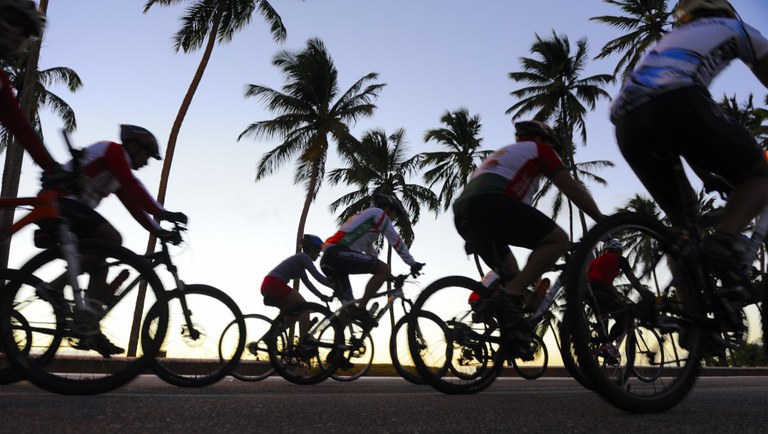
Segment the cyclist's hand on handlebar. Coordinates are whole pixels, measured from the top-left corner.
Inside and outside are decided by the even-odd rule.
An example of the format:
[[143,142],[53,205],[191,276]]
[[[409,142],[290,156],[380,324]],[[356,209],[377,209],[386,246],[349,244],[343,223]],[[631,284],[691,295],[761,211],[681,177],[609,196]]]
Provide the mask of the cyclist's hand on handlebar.
[[424,266],[426,264],[417,262],[412,265],[411,266],[410,270],[410,274],[415,277],[419,275],[421,270]]
[[187,224],[188,220],[187,216],[183,213],[179,212],[172,212],[166,210],[161,213],[159,217],[162,220],[178,223],[185,225]]
[[51,188],[68,187],[68,185],[74,178],[73,174],[60,165],[56,165],[54,168],[43,172],[41,176],[41,183],[43,188],[47,189]]
[[177,245],[181,244],[182,240],[181,234],[178,231],[160,230],[157,235],[158,239],[159,239],[163,242],[169,243],[173,245]]

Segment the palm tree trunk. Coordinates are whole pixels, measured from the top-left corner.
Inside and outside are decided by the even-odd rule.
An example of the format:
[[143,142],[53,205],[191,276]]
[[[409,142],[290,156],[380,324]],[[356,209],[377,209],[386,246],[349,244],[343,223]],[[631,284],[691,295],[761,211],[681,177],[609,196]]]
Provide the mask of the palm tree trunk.
[[[159,204],[164,204],[175,147],[182,124],[201,81],[215,45],[221,14],[218,9],[213,18],[205,50],[194,76],[181,104],[170,133],[163,164],[157,198]],[[146,291],[146,283],[142,282],[139,289],[129,343],[128,356],[135,356],[138,342],[138,337]],[[146,249],[147,255],[155,250],[156,237],[150,234]]]
[[[313,165],[307,192],[299,221],[296,239],[296,253],[301,252],[301,243],[305,228],[306,220],[308,216],[309,209],[316,196],[317,183],[319,168],[318,164],[316,161]],[[298,291],[300,287],[300,279],[294,279],[293,284],[293,290]]]
[[[28,51],[24,77],[25,86],[21,90],[19,97],[20,106],[27,119],[31,119],[35,109],[35,84],[38,78],[38,66],[42,40],[42,35],[31,44]],[[7,148],[2,181],[2,188],[0,192],[0,197],[9,198],[15,198],[18,194],[22,164],[23,164],[24,151],[18,139],[14,138]],[[13,223],[15,212],[14,208],[3,210],[0,214],[0,227],[3,231],[9,229]],[[0,269],[6,268],[8,264],[11,240],[9,239],[0,246]],[[48,0],[40,0],[39,10],[44,16],[47,12]]]

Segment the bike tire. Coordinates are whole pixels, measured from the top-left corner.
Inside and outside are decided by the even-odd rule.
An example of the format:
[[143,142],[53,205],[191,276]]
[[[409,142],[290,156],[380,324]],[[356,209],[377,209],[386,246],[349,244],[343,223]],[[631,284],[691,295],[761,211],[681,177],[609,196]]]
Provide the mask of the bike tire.
[[[222,291],[209,285],[195,284],[186,284],[183,292],[178,288],[169,292],[167,304],[169,313],[168,331],[160,353],[151,363],[151,368],[156,375],[167,383],[180,387],[201,387],[213,384],[219,381],[231,372],[239,362],[245,346],[246,330],[242,313],[234,300]],[[190,316],[191,328],[186,318],[182,304],[182,297]],[[150,320],[145,323],[150,325],[154,312],[154,307],[147,316]],[[234,327],[227,327],[231,323],[235,323]]]
[[[343,325],[335,315],[326,307],[316,303],[301,303],[291,308],[283,310],[273,321],[272,327],[267,337],[270,360],[277,373],[290,382],[302,385],[316,384],[325,380],[336,371],[345,350],[345,334]],[[308,330],[302,334],[299,318],[304,314],[308,315]]]
[[[165,300],[163,287],[154,271],[144,259],[124,247],[102,241],[84,240],[78,244],[78,255],[104,258],[105,266],[98,270],[107,275],[107,282],[117,282],[116,277],[124,271],[130,277],[125,281],[144,280],[147,284],[144,309],[136,310],[138,292],[134,286],[118,287],[115,293],[123,295],[104,305],[94,299],[89,299],[89,305],[99,318],[86,322],[72,320],[81,312],[72,310],[73,301],[71,288],[67,287],[51,301],[37,296],[35,289],[21,283],[35,277],[48,283],[62,274],[67,266],[59,246],[44,250],[19,269],[22,278],[9,284],[0,306],[0,333],[4,347],[15,368],[21,370],[25,378],[43,389],[60,394],[85,395],[107,392],[125,384],[146,370],[160,348],[167,324],[167,306],[160,302],[150,338],[139,341],[139,332],[133,335],[131,329],[132,319],[137,318],[140,329],[149,308],[159,300]],[[21,313],[33,327],[31,351],[26,352],[15,342],[10,318],[13,309]],[[88,288],[90,273],[81,273],[77,281],[81,288]],[[103,354],[105,346],[96,342],[97,337],[107,339],[114,354]],[[136,355],[126,356],[133,346]]]
[[[275,371],[269,360],[269,356],[266,337],[272,325],[272,320],[265,316],[260,314],[249,314],[242,316],[245,322],[246,336],[246,346],[240,358],[240,361],[229,374],[235,378],[242,381],[251,382],[260,381],[272,375]],[[223,359],[227,345],[225,337],[230,335],[230,330],[237,327],[237,321],[233,320],[227,325],[222,334],[219,345],[219,356]]]
[[[343,382],[353,381],[365,375],[371,369],[375,350],[374,342],[370,332],[365,332],[361,325],[355,322],[350,322],[345,328],[345,344],[350,348],[344,352],[340,365],[331,376],[332,379]],[[349,362],[350,366],[343,366],[345,361]]]
[[[634,213],[620,213],[604,219],[587,233],[570,259],[566,288],[568,320],[578,365],[592,382],[595,390],[609,403],[625,411],[636,413],[649,413],[665,411],[682,401],[692,390],[701,369],[702,329],[692,318],[701,310],[698,289],[689,290],[681,276],[672,277],[674,260],[670,255],[675,239],[669,229],[654,218]],[[585,278],[589,265],[604,242],[610,238],[618,238],[626,247],[624,255],[634,264],[639,257],[644,268],[639,277],[644,286],[656,295],[656,305],[651,307],[658,315],[634,301],[628,296],[621,308],[607,308]],[[638,358],[637,335],[656,336],[661,344],[655,356]],[[664,373],[648,376],[641,381],[634,373],[646,369],[656,369],[662,365]]]
[[521,377],[527,380],[534,380],[540,378],[544,373],[548,366],[548,350],[541,337],[535,334],[534,339],[534,344],[536,349],[533,360],[526,360],[516,357],[512,359],[512,366],[515,372]]
[[[393,328],[390,339],[390,353],[393,367],[398,374],[407,381],[416,385],[423,385],[427,383],[418,373],[414,362],[408,347],[408,339],[407,332],[408,320],[407,315],[399,319]],[[417,341],[423,342],[423,337],[421,332],[417,330],[415,334]],[[435,315],[436,322],[442,321]],[[426,348],[424,344],[420,344],[421,349]]]
[[590,390],[594,387],[591,380],[585,375],[581,368],[577,364],[571,337],[571,333],[565,319],[561,324],[559,332],[560,342],[560,351],[561,357],[564,366],[569,375],[585,388]]
[[[426,382],[439,391],[449,394],[470,394],[479,392],[491,385],[503,367],[506,350],[499,344],[502,340],[497,327],[493,328],[484,323],[473,320],[473,313],[467,301],[472,291],[483,295],[487,290],[481,283],[463,276],[449,276],[437,280],[428,286],[421,292],[408,316],[409,320],[407,332],[410,352],[418,373]],[[418,342],[416,330],[424,334],[424,342]],[[428,350],[421,347],[426,341]]]

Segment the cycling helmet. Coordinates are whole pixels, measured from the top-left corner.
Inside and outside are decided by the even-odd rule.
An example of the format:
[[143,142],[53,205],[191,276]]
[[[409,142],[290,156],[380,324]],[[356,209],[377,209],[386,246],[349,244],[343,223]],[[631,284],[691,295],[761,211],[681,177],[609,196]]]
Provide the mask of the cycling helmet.
[[37,37],[41,36],[45,21],[45,16],[39,12],[34,2],[30,0],[0,0],[0,18],[8,22],[23,28],[28,37]]
[[623,245],[618,239],[614,238],[610,238],[603,243],[603,250],[614,250],[620,252],[624,251],[624,247]]
[[726,0],[680,0],[674,8],[674,15],[678,23],[684,23],[690,21],[697,12],[717,12],[732,18],[736,18],[737,16],[736,12],[732,5]]
[[388,207],[393,210],[395,210],[401,217],[406,215],[405,209],[402,203],[398,198],[393,195],[389,194],[375,194],[372,198],[373,206],[379,208]]
[[523,137],[524,136],[538,136],[546,140],[558,153],[560,150],[560,143],[551,127],[544,122],[533,120],[517,122],[514,124],[517,136]]
[[309,247],[311,247],[319,250],[323,243],[322,239],[315,235],[309,234],[304,234],[301,243],[302,249],[306,249]]
[[154,135],[143,127],[132,125],[120,125],[120,139],[123,144],[127,142],[133,142],[138,144],[142,148],[149,152],[150,156],[158,160],[162,159],[159,153],[159,145]]

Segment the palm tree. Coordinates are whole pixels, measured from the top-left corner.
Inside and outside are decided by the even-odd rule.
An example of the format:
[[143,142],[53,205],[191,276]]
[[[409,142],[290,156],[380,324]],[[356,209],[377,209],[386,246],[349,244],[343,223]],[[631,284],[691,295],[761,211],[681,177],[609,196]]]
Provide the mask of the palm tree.
[[[65,67],[54,67],[36,71],[37,81],[33,86],[33,97],[35,109],[31,117],[31,124],[36,133],[43,139],[43,132],[39,112],[39,108],[48,108],[63,121],[65,131],[73,131],[76,127],[76,119],[72,107],[58,95],[51,91],[51,87],[57,85],[65,85],[69,91],[76,92],[82,86],[82,82],[78,74],[72,69]],[[14,87],[23,91],[25,87],[24,82],[26,78],[26,73],[22,66],[16,63],[3,59],[0,64],[3,69],[8,75]],[[5,127],[0,127],[0,153],[11,144],[11,137]]]
[[282,92],[259,85],[248,85],[245,96],[262,98],[268,108],[278,115],[273,119],[252,123],[239,135],[238,140],[245,137],[264,138],[280,137],[282,141],[280,145],[263,155],[257,166],[257,181],[274,172],[289,160],[295,157],[294,183],[303,183],[307,191],[297,231],[296,248],[298,252],[310,206],[314,200],[325,175],[325,165],[329,148],[329,135],[339,145],[351,140],[349,126],[362,117],[371,115],[376,107],[372,102],[385,84],[373,82],[379,77],[377,73],[369,73],[358,80],[344,93],[339,93],[338,72],[329,54],[321,40],[315,38],[308,41],[306,47],[300,51],[283,50],[274,57],[273,64],[282,70],[285,80]]
[[602,0],[606,3],[620,7],[625,14],[624,16],[597,16],[589,19],[629,32],[610,41],[604,45],[596,59],[604,58],[617,53],[624,53],[614,69],[614,74],[624,76],[631,72],[647,50],[661,38],[672,24],[671,13],[667,12],[668,0]]
[[405,244],[410,245],[415,237],[411,227],[419,221],[423,205],[437,214],[441,202],[430,188],[408,182],[409,177],[416,174],[422,159],[421,155],[407,157],[408,148],[405,141],[405,130],[399,129],[388,136],[382,129],[374,129],[366,132],[360,141],[347,142],[341,149],[341,156],[348,166],[330,171],[327,179],[333,186],[343,182],[349,185],[356,186],[357,190],[348,193],[330,204],[329,209],[334,212],[341,207],[345,207],[336,219],[340,223],[370,206],[372,195],[379,193],[394,194],[400,198],[409,215],[409,219],[399,219],[395,224]]
[[[526,113],[535,111],[534,119],[552,122],[563,146],[562,158],[571,169],[574,177],[578,178],[574,157],[575,149],[573,138],[574,131],[578,129],[583,143],[587,142],[585,118],[588,109],[594,111],[597,101],[603,98],[609,98],[609,94],[601,87],[613,82],[613,77],[605,73],[582,78],[581,74],[586,66],[587,58],[587,40],[583,38],[576,42],[576,51],[572,56],[570,41],[566,36],[559,36],[553,32],[552,39],[543,39],[537,35],[530,51],[538,57],[521,57],[522,71],[508,73],[511,80],[527,82],[529,86],[510,92],[518,101],[505,112],[515,119]],[[586,222],[584,216],[580,214],[583,232],[586,232]],[[569,201],[569,210],[572,217],[572,207]]]
[[[753,97],[751,93],[745,103],[739,104],[736,99],[735,94],[730,98],[724,95],[720,104],[727,114],[733,118],[740,124],[746,127],[749,132],[754,136],[763,149],[768,150],[768,109],[764,108],[754,108]],[[766,98],[766,104],[768,104],[768,95]]]
[[[257,11],[270,25],[270,31],[275,42],[281,42],[285,40],[287,33],[280,17],[268,1],[264,0],[191,0],[181,20],[181,27],[174,36],[174,50],[189,53],[206,45],[201,60],[181,104],[170,133],[162,169],[157,201],[164,203],[171,166],[178,136],[184,119],[207,66],[215,45],[231,41],[235,33],[247,26]],[[183,2],[183,0],[147,0],[143,12],[147,13],[153,5],[170,6]],[[154,249],[154,237],[150,237],[148,252]]]
[[443,210],[447,211],[451,204],[456,191],[467,183],[469,177],[475,169],[478,163],[493,151],[487,150],[483,151],[479,149],[482,141],[480,134],[481,124],[479,115],[470,116],[468,109],[462,108],[452,112],[448,111],[439,119],[445,127],[427,130],[424,135],[424,142],[433,141],[447,149],[445,151],[427,152],[421,154],[420,168],[430,167],[423,175],[424,180],[428,183],[431,189],[436,183],[443,183],[438,197],[443,206]]

